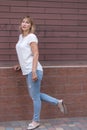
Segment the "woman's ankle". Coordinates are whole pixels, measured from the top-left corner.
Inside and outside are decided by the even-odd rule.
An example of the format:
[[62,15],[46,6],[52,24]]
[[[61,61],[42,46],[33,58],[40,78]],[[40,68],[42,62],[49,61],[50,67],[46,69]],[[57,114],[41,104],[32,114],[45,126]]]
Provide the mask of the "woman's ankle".
[[33,124],[38,124],[40,122],[36,121],[32,121]]

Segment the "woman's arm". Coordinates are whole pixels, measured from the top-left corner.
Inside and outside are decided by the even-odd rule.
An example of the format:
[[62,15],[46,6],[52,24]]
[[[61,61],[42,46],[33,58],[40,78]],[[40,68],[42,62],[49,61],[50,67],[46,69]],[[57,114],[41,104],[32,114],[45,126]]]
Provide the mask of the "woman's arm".
[[13,67],[15,71],[19,71],[21,69],[20,65],[16,65]]
[[38,61],[39,55],[38,44],[34,42],[33,42],[30,44],[33,55],[33,59],[32,68],[32,77],[33,81],[36,81],[38,78],[36,73]]

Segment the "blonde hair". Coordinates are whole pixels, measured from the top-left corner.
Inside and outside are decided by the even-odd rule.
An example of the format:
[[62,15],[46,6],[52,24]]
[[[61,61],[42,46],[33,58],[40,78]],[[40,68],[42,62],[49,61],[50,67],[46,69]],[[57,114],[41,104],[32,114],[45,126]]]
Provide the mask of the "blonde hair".
[[31,24],[31,29],[30,27],[29,33],[35,33],[35,25],[33,21],[30,16],[26,16],[22,18],[20,22],[19,30],[20,30],[22,34],[23,32],[23,31],[21,27],[21,22],[22,24],[23,19],[27,19],[30,24]]

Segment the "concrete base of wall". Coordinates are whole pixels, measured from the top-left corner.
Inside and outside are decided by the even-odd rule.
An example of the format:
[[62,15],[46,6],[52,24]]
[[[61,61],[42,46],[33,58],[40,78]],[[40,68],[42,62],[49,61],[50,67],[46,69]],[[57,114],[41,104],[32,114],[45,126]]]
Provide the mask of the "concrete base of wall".
[[[41,91],[57,98],[62,99],[60,98],[64,99],[64,100],[67,105],[68,109],[68,113],[67,115],[63,115],[57,108],[58,107],[51,104],[43,102],[42,104],[41,117],[43,119],[50,118],[67,117],[86,116],[87,116],[87,105],[86,101],[87,97],[87,66],[44,66],[44,75],[42,83]],[[28,94],[25,77],[23,75],[22,77],[21,71],[17,72],[14,71],[13,68],[9,67],[1,67],[0,70],[0,121],[6,121],[25,120],[31,120],[32,118],[33,111],[32,102]]]

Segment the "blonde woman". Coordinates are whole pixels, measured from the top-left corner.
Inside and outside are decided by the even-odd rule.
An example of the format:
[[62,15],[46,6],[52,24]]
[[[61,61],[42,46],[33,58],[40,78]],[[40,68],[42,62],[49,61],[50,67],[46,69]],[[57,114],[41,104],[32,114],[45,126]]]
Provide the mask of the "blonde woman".
[[42,66],[38,60],[39,58],[38,42],[38,38],[37,37],[34,33],[35,33],[35,28],[34,24],[32,20],[28,15],[21,20],[20,27],[21,34],[19,35],[19,39],[16,45],[16,50],[19,62],[19,65],[14,66],[14,68],[16,71],[20,69],[22,70],[23,75],[27,76],[26,77],[26,80],[29,93],[31,98],[32,98],[33,104],[33,108],[34,110],[32,122],[29,124],[27,129],[30,130],[34,129],[40,126],[40,118],[41,106],[41,102],[44,101],[51,103],[57,106],[57,108],[59,108],[61,112],[65,113],[66,111],[64,103],[62,99],[60,100],[50,96],[44,93],[41,93],[40,90],[41,86],[41,82],[43,75],[43,70]]

